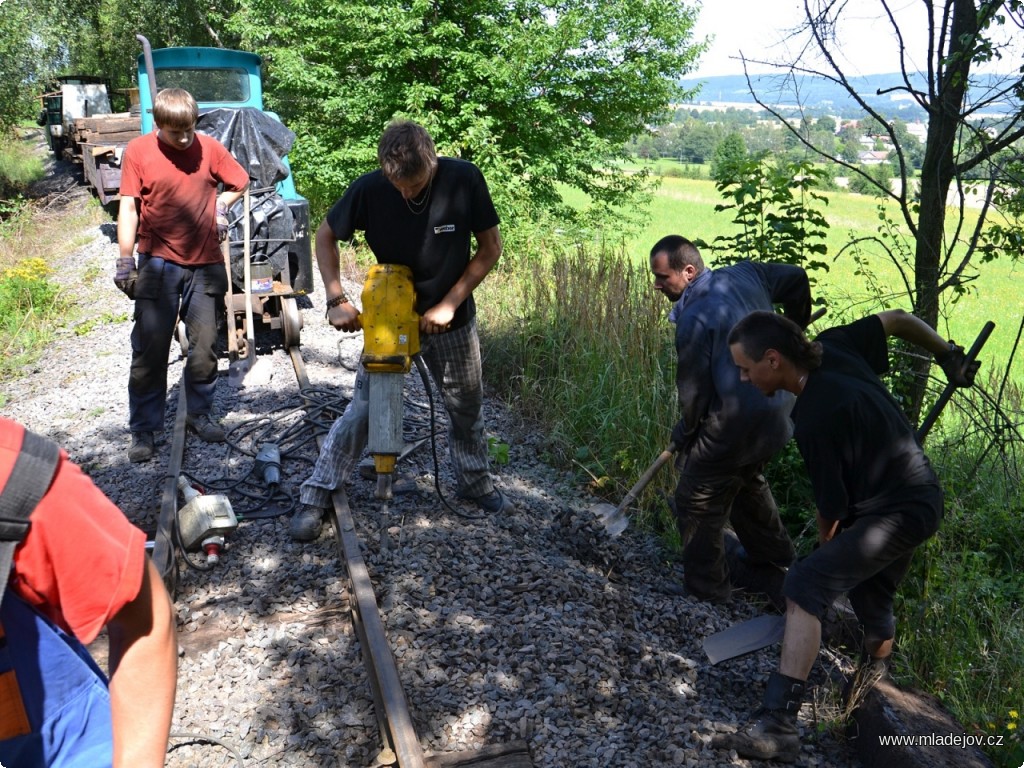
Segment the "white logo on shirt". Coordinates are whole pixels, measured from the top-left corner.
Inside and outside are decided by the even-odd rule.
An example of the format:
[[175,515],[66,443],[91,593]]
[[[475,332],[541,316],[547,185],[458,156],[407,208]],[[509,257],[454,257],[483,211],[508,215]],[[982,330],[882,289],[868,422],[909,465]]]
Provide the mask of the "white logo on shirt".
[[451,224],[446,224],[448,225],[443,225],[434,227],[434,233],[437,234],[448,233],[455,232],[455,225]]

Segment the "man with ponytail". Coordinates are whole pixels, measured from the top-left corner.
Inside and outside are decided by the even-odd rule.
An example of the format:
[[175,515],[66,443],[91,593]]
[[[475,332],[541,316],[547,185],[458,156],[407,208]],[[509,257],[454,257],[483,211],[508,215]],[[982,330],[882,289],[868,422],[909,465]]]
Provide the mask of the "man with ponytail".
[[800,751],[797,717],[807,680],[821,644],[821,619],[834,600],[845,592],[863,629],[862,664],[884,670],[896,634],[892,600],[917,548],[937,531],[944,510],[940,484],[909,422],[878,376],[888,370],[888,336],[896,336],[931,351],[951,382],[959,386],[971,386],[978,364],[966,366],[962,347],[946,341],[921,319],[900,310],[888,310],[827,331],[811,343],[797,325],[774,312],[754,312],[742,319],[728,335],[730,351],[742,381],[748,381],[766,395],[785,391],[797,396],[793,410],[794,436],[810,477],[818,518],[818,548],[789,568],[784,584],[786,623],[779,668],[768,680],[763,705],[737,733],[715,738],[714,748],[736,750],[742,757],[794,761]]

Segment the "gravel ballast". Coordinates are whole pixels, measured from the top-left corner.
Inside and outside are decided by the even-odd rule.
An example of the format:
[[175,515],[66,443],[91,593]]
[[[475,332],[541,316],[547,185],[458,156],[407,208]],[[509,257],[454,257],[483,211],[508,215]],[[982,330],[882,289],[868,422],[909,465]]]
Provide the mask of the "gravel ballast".
[[[384,624],[424,750],[440,754],[524,740],[534,764],[545,768],[635,766],[758,766],[708,746],[714,732],[736,728],[759,703],[764,681],[777,664],[777,647],[712,667],[700,647],[704,636],[762,612],[763,602],[738,597],[729,606],[712,606],[662,591],[664,583],[681,581],[680,567],[655,539],[632,528],[613,542],[602,536],[586,512],[596,501],[576,477],[542,462],[544,437],[489,398],[485,414],[490,435],[509,446],[509,462],[491,470],[514,509],[497,517],[480,517],[476,508],[455,500],[443,429],[437,445],[440,485],[454,512],[435,495],[430,447],[417,450],[399,465],[401,493],[385,508],[374,496],[375,483],[356,475],[346,488]],[[182,469],[210,492],[222,488],[242,518],[217,566],[201,571],[182,565],[175,595],[181,653],[174,724],[172,746],[166,765],[374,766],[381,746],[369,686],[348,609],[345,569],[329,526],[313,544],[296,544],[288,538],[287,510],[316,455],[312,436],[350,396],[361,337],[336,332],[324,321],[324,298],[318,278],[315,293],[303,301],[302,351],[318,408],[302,408],[292,369],[277,332],[260,332],[260,375],[238,389],[227,384],[228,356],[222,355],[216,410],[230,432],[228,445],[208,446],[189,435]],[[167,426],[153,462],[128,463],[127,392],[131,303],[112,285],[111,272],[117,253],[113,223],[82,231],[76,249],[52,264],[81,307],[24,377],[3,385],[3,414],[58,441],[135,523],[152,533],[159,513],[181,366],[177,343],[171,348]],[[835,768],[860,765],[847,744],[828,721],[827,706],[806,704],[801,714],[806,743],[797,765]],[[263,442],[277,442],[282,449],[281,491],[268,505],[259,506],[262,485],[247,479],[254,453]],[[408,430],[423,435],[428,423],[427,397],[414,371],[407,379]],[[830,669],[844,661],[824,653],[812,676],[822,698]],[[105,643],[93,647],[102,659]]]

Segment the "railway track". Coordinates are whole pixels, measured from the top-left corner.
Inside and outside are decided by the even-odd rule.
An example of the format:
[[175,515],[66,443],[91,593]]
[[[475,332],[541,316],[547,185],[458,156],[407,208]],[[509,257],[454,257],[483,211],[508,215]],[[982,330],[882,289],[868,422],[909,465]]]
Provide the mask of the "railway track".
[[[403,768],[440,768],[444,766],[472,765],[481,768],[529,768],[533,765],[525,742],[491,746],[459,753],[426,754],[416,730],[411,709],[387,634],[346,493],[342,488],[334,493],[328,519],[334,530],[337,555],[346,568],[351,621],[359,641],[373,701],[381,742],[376,765]],[[184,388],[179,388],[178,406],[162,489],[161,508],[152,549],[152,558],[173,597],[176,593],[178,578],[178,556],[189,557],[180,548],[176,528],[178,510],[178,478],[183,470],[186,435]],[[292,322],[293,332],[285,334],[285,352],[291,361],[299,396],[307,403],[312,389]],[[323,434],[317,436],[317,448],[321,447]]]

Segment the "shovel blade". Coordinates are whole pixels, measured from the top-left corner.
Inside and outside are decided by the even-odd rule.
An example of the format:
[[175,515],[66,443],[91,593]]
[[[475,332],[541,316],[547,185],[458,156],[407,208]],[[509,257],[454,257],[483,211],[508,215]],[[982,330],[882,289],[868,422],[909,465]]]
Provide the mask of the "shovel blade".
[[624,511],[618,511],[614,517],[608,519],[605,523],[605,527],[608,533],[611,538],[616,538],[622,534],[627,528],[629,524],[629,520]]
[[249,339],[246,346],[247,350],[246,354],[231,361],[228,368],[228,380],[231,385],[240,388],[246,384],[255,385],[267,385],[272,377],[273,370],[270,361],[257,359],[254,339]]
[[613,538],[617,537],[623,533],[628,526],[629,521],[623,508],[614,506],[609,503],[601,503],[591,507],[591,512],[597,521],[607,532]]
[[783,616],[766,614],[734,625],[722,631],[704,638],[703,648],[711,664],[714,665],[720,662],[748,654],[782,641],[785,628],[785,620]]

